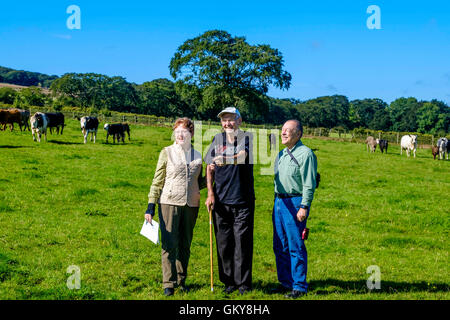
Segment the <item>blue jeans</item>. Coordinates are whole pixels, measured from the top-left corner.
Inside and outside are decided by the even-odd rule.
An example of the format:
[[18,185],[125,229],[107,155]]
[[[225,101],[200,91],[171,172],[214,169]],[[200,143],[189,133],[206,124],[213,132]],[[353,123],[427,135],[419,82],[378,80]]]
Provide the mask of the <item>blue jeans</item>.
[[276,259],[277,272],[279,282],[285,287],[304,292],[306,292],[308,286],[306,281],[307,269],[307,253],[305,245],[302,239],[302,233],[306,225],[306,219],[301,222],[297,221],[297,214],[303,197],[283,198],[276,197],[275,199],[272,218],[274,230],[273,239],[273,247]]

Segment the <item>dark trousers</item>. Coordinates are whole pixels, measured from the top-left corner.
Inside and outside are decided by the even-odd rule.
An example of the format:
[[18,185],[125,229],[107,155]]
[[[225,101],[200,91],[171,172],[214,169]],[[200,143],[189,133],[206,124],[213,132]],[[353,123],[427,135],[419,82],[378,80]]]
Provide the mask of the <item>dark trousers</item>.
[[187,271],[190,255],[190,248],[193,236],[193,231],[199,211],[199,207],[180,206],[176,206],[164,204],[159,204],[159,217],[161,234],[162,256],[163,288],[173,288],[177,286],[184,285],[187,275]]
[[214,212],[213,216],[218,258],[219,280],[227,286],[235,286],[250,289],[252,284],[252,267],[253,245],[254,207],[254,203],[239,205],[229,205],[216,202],[214,205]]

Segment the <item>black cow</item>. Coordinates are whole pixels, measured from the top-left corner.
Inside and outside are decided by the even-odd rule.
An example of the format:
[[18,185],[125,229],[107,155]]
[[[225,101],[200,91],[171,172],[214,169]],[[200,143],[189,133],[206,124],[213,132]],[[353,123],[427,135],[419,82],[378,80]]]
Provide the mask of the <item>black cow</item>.
[[386,140],[380,139],[378,139],[376,140],[382,153],[383,153],[384,149],[385,150],[387,154],[388,145],[388,141]]
[[130,142],[130,129],[128,124],[126,123],[122,123],[123,129],[124,127],[124,132],[127,132],[129,140]]
[[124,128],[123,124],[119,123],[115,124],[110,124],[106,123],[104,126],[104,128],[107,132],[106,141],[107,144],[109,135],[112,135],[113,137],[113,143],[115,143],[115,139],[117,138],[117,142],[119,143],[121,138],[122,140],[122,142],[125,143],[125,137]]
[[63,134],[64,124],[64,116],[61,112],[57,112],[55,113],[45,113],[48,119],[48,126],[46,126],[50,129],[50,133],[52,133],[52,129],[55,128],[56,128],[57,135],[58,133],[59,135],[59,130],[61,127],[61,134]]

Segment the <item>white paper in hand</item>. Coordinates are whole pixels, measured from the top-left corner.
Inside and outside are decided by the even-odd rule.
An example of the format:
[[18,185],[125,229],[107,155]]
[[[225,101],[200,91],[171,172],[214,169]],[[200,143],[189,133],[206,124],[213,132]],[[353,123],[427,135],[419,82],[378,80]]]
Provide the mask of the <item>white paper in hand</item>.
[[159,225],[156,221],[152,220],[152,224],[149,223],[145,220],[141,230],[140,234],[144,236],[156,244],[159,244]]

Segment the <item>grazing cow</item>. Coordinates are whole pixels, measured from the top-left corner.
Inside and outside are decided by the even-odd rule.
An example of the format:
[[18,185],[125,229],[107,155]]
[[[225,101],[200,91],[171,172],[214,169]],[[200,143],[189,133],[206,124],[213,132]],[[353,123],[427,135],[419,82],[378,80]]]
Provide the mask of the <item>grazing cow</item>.
[[52,129],[55,128],[56,128],[57,135],[58,133],[59,135],[59,130],[61,127],[61,134],[63,133],[64,125],[64,116],[61,112],[58,112],[54,113],[45,113],[48,119],[48,127],[50,130],[51,135],[52,133]]
[[402,154],[403,149],[407,149],[406,150],[407,157],[410,157],[410,153],[412,149],[414,155],[414,159],[416,157],[417,141],[417,135],[403,135],[401,139],[401,156]]
[[270,151],[271,149],[276,147],[276,141],[277,143],[276,135],[274,133],[270,133],[269,136],[269,141]]
[[376,139],[376,141],[379,146],[381,152],[383,153],[384,149],[385,150],[387,154],[388,146],[388,141],[386,140],[380,139]]
[[370,152],[375,152],[377,143],[373,136],[368,136],[365,141],[365,142],[367,145],[367,149],[368,153],[370,148]]
[[124,132],[127,132],[129,140],[130,142],[130,129],[128,124],[126,123],[122,123],[123,129],[124,127]]
[[20,129],[22,132],[22,118],[21,114],[18,110],[10,109],[1,109],[0,112],[0,122],[3,126],[2,131],[6,130],[6,125],[9,124],[10,130],[11,131],[13,131],[15,122],[19,124]]
[[16,110],[20,112],[22,121],[21,121],[23,126],[25,131],[28,127],[28,131],[30,131],[29,121],[30,117],[30,111],[28,110],[14,108],[9,110]]
[[115,139],[117,138],[117,142],[119,143],[120,142],[120,138],[122,138],[122,142],[125,143],[125,137],[124,128],[123,124],[119,123],[115,124],[110,124],[106,123],[104,126],[104,128],[107,132],[106,141],[107,144],[109,135],[112,135],[113,137],[113,143],[115,143]]
[[80,123],[82,132],[84,137],[84,142],[86,145],[89,133],[91,133],[91,139],[89,140],[96,142],[96,138],[99,122],[97,118],[95,117],[85,116],[80,119]]
[[441,137],[437,142],[437,146],[439,149],[439,159],[445,159],[445,153],[447,153],[447,161],[448,159],[448,151],[449,153],[448,146],[448,139],[444,137]]
[[436,146],[432,146],[432,154],[434,158],[435,161],[436,157],[439,153],[439,148]]
[[46,142],[47,140],[47,133],[48,119],[45,113],[37,112],[30,118],[31,129],[33,140],[34,141],[36,141],[36,135],[37,137],[38,142],[41,142],[41,134],[44,134],[45,140]]

